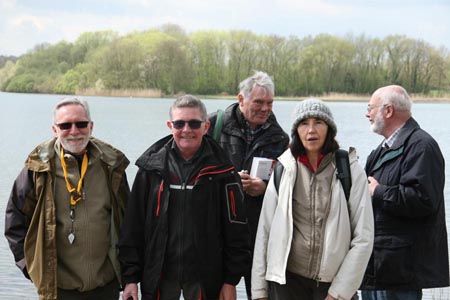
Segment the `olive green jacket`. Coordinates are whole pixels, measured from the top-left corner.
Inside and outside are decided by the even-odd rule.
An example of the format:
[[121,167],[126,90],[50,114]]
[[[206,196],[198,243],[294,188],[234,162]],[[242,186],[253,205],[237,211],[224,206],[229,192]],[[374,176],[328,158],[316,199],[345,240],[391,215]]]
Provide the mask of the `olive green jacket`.
[[[56,155],[54,147],[57,138],[53,138],[36,147],[31,153],[25,163],[25,168],[17,178],[14,184],[6,210],[5,221],[5,234],[15,258],[16,263],[33,282],[37,289],[40,299],[57,299],[57,275],[56,222],[54,194],[54,179],[53,162]],[[129,187],[127,182],[125,170],[130,162],[122,152],[108,144],[95,138],[91,138],[89,143],[100,151],[101,155],[100,159],[108,179],[112,209],[111,220],[111,246],[108,254],[116,272],[117,278],[120,279],[120,274],[117,249],[118,235],[124,212],[125,206],[129,196]]]

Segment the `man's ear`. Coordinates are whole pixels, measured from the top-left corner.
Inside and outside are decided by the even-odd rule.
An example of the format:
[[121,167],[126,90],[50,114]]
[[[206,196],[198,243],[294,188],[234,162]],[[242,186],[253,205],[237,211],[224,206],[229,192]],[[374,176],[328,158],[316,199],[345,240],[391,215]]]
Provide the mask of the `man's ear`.
[[238,97],[239,106],[241,107],[242,106],[244,101],[244,97],[242,93],[239,93],[237,97]]
[[391,104],[387,104],[385,107],[386,113],[385,117],[387,118],[391,118],[393,116],[394,112],[394,108]]
[[52,125],[52,130],[54,134],[54,137],[57,137],[57,129],[56,125]]
[[207,133],[209,128],[211,124],[209,120],[206,120],[205,123],[205,127],[204,134],[206,134]]

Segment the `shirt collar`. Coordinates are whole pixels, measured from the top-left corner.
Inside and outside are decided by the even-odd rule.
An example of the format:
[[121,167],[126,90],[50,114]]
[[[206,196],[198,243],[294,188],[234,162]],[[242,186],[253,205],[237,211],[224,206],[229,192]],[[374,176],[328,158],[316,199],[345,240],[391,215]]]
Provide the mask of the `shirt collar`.
[[384,141],[383,145],[385,144],[390,148],[392,147],[401,130],[404,127],[405,123],[398,128]]

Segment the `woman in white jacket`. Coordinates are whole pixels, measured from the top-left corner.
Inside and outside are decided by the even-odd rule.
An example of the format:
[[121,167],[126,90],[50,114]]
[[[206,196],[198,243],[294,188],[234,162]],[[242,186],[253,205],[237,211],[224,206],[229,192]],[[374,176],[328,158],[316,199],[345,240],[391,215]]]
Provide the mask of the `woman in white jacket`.
[[301,102],[294,112],[291,147],[278,159],[284,168],[279,185],[278,192],[272,176],[265,194],[257,232],[252,273],[252,299],[289,300],[312,300],[351,299],[361,283],[373,246],[373,216],[366,176],[362,168],[358,163],[355,151],[351,151],[349,155],[352,185],[348,202],[345,196],[342,185],[337,176],[335,153],[339,146],[335,139],[337,129],[330,109],[319,99],[308,99]]

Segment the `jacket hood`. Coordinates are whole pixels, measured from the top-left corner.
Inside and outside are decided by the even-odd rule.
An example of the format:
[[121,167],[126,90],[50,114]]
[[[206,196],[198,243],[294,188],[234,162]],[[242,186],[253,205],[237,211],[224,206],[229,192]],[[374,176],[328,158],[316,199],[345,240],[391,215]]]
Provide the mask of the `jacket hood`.
[[[237,120],[241,123],[245,122],[241,112],[239,108],[239,103],[233,103],[233,104],[227,107],[225,111],[225,114],[236,116]],[[276,125],[276,126],[281,128],[273,112],[268,116],[267,123],[271,125]],[[235,126],[231,126],[234,121],[233,120],[234,118],[227,117],[229,118],[225,118],[224,126],[224,130],[226,128],[235,128],[233,129],[238,130],[240,129],[233,127]]]
[[[53,137],[37,146],[29,155],[25,163],[26,166],[31,170],[37,172],[44,172],[49,170],[50,166],[49,162],[56,155],[55,149],[55,145],[57,142],[57,138]],[[124,170],[128,166],[129,162],[125,155],[121,151],[110,145],[96,138],[91,137],[89,141],[88,147],[94,147],[99,154],[99,158],[106,164],[113,168],[123,165]]]
[[[137,159],[136,164],[137,167],[147,170],[154,170],[163,171],[165,167],[166,157],[172,146],[173,140],[173,135],[169,135],[156,142],[151,146]],[[226,153],[214,139],[208,135],[204,135],[202,141],[204,149],[202,155],[202,160],[206,159],[210,165],[214,165],[218,167],[230,168],[231,164]]]

